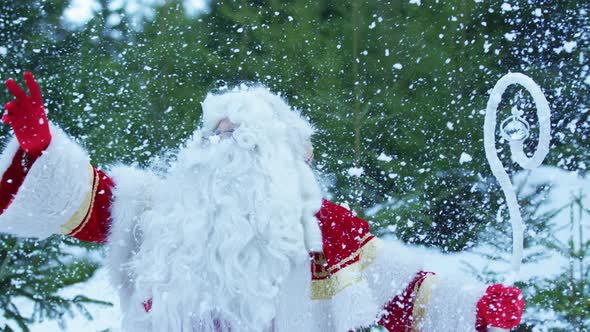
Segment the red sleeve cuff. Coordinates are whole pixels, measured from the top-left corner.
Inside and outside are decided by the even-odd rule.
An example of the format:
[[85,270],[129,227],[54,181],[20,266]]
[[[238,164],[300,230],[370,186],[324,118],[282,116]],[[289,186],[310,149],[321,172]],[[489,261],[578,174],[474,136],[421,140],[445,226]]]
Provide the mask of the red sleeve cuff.
[[71,236],[83,241],[99,243],[105,243],[108,238],[108,234],[111,222],[110,207],[112,196],[112,191],[113,183],[112,179],[103,172],[93,167],[93,182],[91,191],[87,198],[89,202],[87,210],[79,216],[83,218],[78,218],[76,227],[73,227],[71,232],[65,234]]
[[402,294],[395,297],[384,306],[385,313],[377,323],[391,332],[400,332],[413,331],[417,321],[424,317],[417,317],[424,313],[426,308],[422,307],[426,304],[418,303],[420,299],[419,293],[424,282],[427,278],[435,276],[433,272],[429,272],[419,271],[416,276],[409,284]]
[[[103,243],[107,241],[111,220],[110,211],[110,207],[112,196],[113,181],[102,171],[90,166],[92,174],[92,187],[85,200],[85,203],[75,215],[70,218],[66,224],[62,225],[62,234],[74,237],[80,240],[90,242]],[[15,154],[10,165],[4,173],[0,181],[0,211],[3,213],[10,205],[17,194],[25,179],[29,170],[32,166],[37,158],[37,156],[29,157],[20,147]]]

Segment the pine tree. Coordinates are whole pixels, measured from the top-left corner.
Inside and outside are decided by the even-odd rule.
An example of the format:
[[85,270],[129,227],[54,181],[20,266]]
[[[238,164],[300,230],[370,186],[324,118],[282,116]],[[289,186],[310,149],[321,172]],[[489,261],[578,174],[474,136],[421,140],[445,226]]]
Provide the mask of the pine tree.
[[[4,332],[13,331],[28,331],[31,323],[47,320],[57,320],[64,329],[66,325],[65,318],[78,313],[89,319],[93,319],[88,306],[92,304],[97,305],[110,305],[110,303],[95,300],[87,297],[82,294],[72,297],[65,297],[60,294],[60,290],[72,285],[87,281],[101,265],[95,258],[81,256],[79,248],[86,252],[92,248],[73,240],[65,240],[57,236],[41,242],[29,239],[19,239],[1,234],[0,239],[0,284],[2,291],[0,295],[0,327]],[[33,310],[29,313],[31,306]]]
[[[2,78],[20,76],[17,70],[32,69],[40,79],[51,119],[84,144],[96,164],[103,167],[116,161],[146,165],[155,156],[177,148],[197,128],[204,94],[218,86],[246,81],[262,83],[284,96],[317,126],[315,145],[318,170],[334,200],[351,205],[360,216],[370,219],[375,233],[382,235],[392,233],[407,242],[434,245],[453,252],[475,245],[479,231],[498,222],[489,214],[501,205],[500,190],[492,183],[483,152],[481,129],[487,93],[499,77],[509,71],[526,71],[543,87],[556,111],[553,121],[559,133],[553,143],[557,152],[550,164],[560,163],[574,170],[584,170],[589,156],[579,147],[587,145],[588,61],[583,52],[588,46],[586,3],[570,1],[513,1],[511,6],[505,1],[477,2],[473,1],[329,0],[211,0],[209,11],[196,17],[186,17],[181,0],[168,1],[154,8],[154,17],[135,20],[109,1],[100,0],[101,10],[85,27],[71,29],[64,27],[60,18],[69,1],[26,1],[0,4],[0,73]],[[40,248],[54,252],[45,262],[28,262],[42,271],[65,253],[57,238],[41,244],[26,240],[15,247],[16,239],[3,236],[0,257],[13,272],[15,252],[24,257],[44,255]],[[95,263],[87,262],[84,268],[72,268],[83,276],[91,275]],[[571,52],[555,52],[567,41],[578,40]],[[460,164],[461,154],[471,155],[471,162]],[[66,310],[68,302],[62,302],[62,310],[54,310],[54,318]],[[1,138],[5,142],[8,130],[4,125]],[[0,88],[3,101],[11,97]],[[30,281],[47,278],[30,275]]]
[[[63,241],[61,237],[56,236],[40,242],[32,239],[19,239],[6,235],[0,235],[0,317],[0,330],[5,331],[29,331],[29,327],[32,323],[48,319],[58,320],[63,326],[67,315],[81,314],[91,319],[88,304],[110,305],[109,303],[93,300],[81,294],[73,297],[65,297],[59,292],[64,288],[74,284],[87,281],[100,266],[100,262],[88,255],[80,255],[80,252],[87,252],[95,247],[69,239]],[[2,49],[2,61],[0,65],[0,76],[4,79],[11,77],[19,79],[23,69],[33,71],[41,77],[43,83],[50,83],[53,77],[42,75],[49,69],[57,73],[56,69],[63,65],[62,58],[75,48],[77,38],[58,23],[68,1],[38,2],[32,0],[0,4],[0,45]],[[46,98],[51,110],[54,102],[51,84],[46,84]],[[2,126],[1,142],[8,142],[8,126]],[[11,98],[5,89],[0,89],[3,102]]]
[[[515,176],[523,218],[526,226],[525,241],[526,254],[523,261],[523,271],[527,264],[550,264],[545,273],[516,283],[522,289],[527,303],[523,324],[518,331],[529,331],[535,327],[543,327],[553,331],[588,331],[590,322],[588,318],[590,314],[590,289],[588,282],[590,275],[590,268],[588,264],[590,245],[587,234],[590,211],[587,207],[587,199],[586,190],[574,192],[559,182],[568,177],[563,170],[552,169],[552,173],[546,173],[547,180],[541,181],[538,174],[530,181],[531,172],[524,171]],[[487,249],[479,251],[490,263],[495,262],[495,267],[486,266],[483,270],[484,281],[489,284],[504,281],[497,266],[509,266],[512,243],[512,233],[508,223],[509,217],[507,211],[503,210],[498,216],[501,220],[505,220],[486,230],[482,243],[487,244]],[[479,275],[482,271],[468,264],[474,273]],[[580,178],[576,182],[583,183],[588,181]],[[568,181],[565,185],[572,186],[573,181]],[[558,262],[568,262],[565,266]],[[555,176],[557,171],[562,176]]]

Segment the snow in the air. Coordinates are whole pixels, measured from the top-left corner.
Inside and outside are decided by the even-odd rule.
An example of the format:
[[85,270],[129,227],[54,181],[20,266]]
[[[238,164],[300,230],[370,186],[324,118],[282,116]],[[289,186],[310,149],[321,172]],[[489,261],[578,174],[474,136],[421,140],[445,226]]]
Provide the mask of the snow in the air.
[[[551,220],[560,231],[550,235],[566,243],[571,238],[575,243],[578,248],[581,241],[590,241],[590,224],[582,224],[584,234],[583,237],[570,233],[571,211],[563,208],[569,204],[572,197],[583,197],[583,203],[590,207],[590,177],[583,177],[573,172],[568,172],[555,167],[543,166],[533,171],[521,171],[515,177],[515,184],[523,188],[521,195],[530,194],[539,184],[546,183],[551,187],[543,199],[549,203],[537,212],[537,216],[556,209],[561,211]],[[417,246],[406,246],[393,237],[385,237],[387,241],[396,244],[400,255],[420,257],[425,263],[425,269],[445,274],[454,274],[458,272],[472,273],[471,267],[478,271],[493,271],[506,278],[510,272],[510,252],[497,252],[496,247],[484,243],[468,251],[452,254],[444,254],[434,249]],[[89,321],[80,316],[67,319],[67,331],[102,331],[109,328],[113,332],[119,332],[117,328],[120,317],[117,291],[110,286],[106,269],[101,269],[86,283],[71,287],[63,291],[64,295],[76,295],[82,291],[90,297],[111,302],[114,306],[105,308],[99,307],[91,310],[95,320]],[[569,268],[570,260],[556,252],[550,252],[539,260],[523,264],[520,271],[520,280],[525,281],[540,277],[549,277],[557,275],[565,268]],[[61,331],[54,320],[32,326],[32,332],[57,332]],[[480,254],[503,255],[504,261],[491,262]],[[551,317],[551,312],[528,312],[527,316],[538,316]],[[590,216],[589,212],[579,215],[575,212],[575,221],[578,223]],[[541,246],[526,248],[527,253],[546,251]],[[560,321],[553,321],[547,328],[561,326]],[[536,328],[535,332],[547,331],[542,328]],[[539,237],[548,235],[537,234]],[[580,224],[575,224],[576,230]]]
[[381,153],[377,158],[377,160],[384,161],[384,162],[388,162],[392,160],[393,159],[392,157],[385,154],[386,153],[381,152]]
[[462,152],[459,159],[459,163],[462,164],[467,163],[473,160],[473,157],[469,154],[465,152]]
[[364,168],[362,167],[351,167],[348,171],[348,173],[350,176],[359,177],[363,175],[364,173]]
[[[13,77],[21,84],[23,71],[33,71],[41,85],[50,122],[61,128],[90,154],[92,162],[108,173],[113,165],[131,165],[165,175],[173,158],[200,123],[201,102],[208,91],[220,91],[234,84],[256,82],[267,86],[294,106],[314,127],[312,168],[321,182],[325,197],[353,211],[354,215],[367,219],[377,236],[394,245],[399,256],[414,258],[439,275],[456,274],[490,284],[501,282],[523,288],[527,303],[521,329],[534,332],[590,330],[589,294],[590,198],[589,148],[590,144],[590,5],[587,1],[471,0],[334,1],[92,0],[43,1],[32,0],[0,3],[0,80]],[[87,305],[91,321],[78,311],[64,317],[65,328],[54,318],[28,324],[32,332],[85,331],[120,331],[122,312],[118,291],[113,286],[105,266],[86,279],[55,293],[69,300],[80,294],[113,306]],[[11,299],[26,317],[38,310],[28,299],[0,293],[0,300]],[[105,247],[95,246],[67,259],[85,258],[91,252],[94,260],[106,266]],[[0,281],[18,285],[23,280],[5,280],[8,247],[0,247]],[[0,325],[21,331],[15,321],[4,317],[8,307],[0,307]],[[12,134],[8,125],[1,125],[2,149]],[[32,257],[43,254],[44,242],[35,243]],[[30,269],[19,262],[7,268],[21,271]],[[0,105],[13,98],[4,88]],[[208,137],[211,144],[220,143],[220,135]]]

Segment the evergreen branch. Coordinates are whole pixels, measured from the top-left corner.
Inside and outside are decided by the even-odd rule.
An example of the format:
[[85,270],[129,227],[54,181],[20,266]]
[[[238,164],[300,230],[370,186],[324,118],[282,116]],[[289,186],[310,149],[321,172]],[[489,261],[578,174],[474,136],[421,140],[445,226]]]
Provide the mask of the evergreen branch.
[[[8,319],[14,320],[21,329],[21,332],[30,332],[30,329],[29,329],[27,324],[31,322],[26,319],[19,314],[8,308],[5,308],[4,316]],[[14,331],[13,330],[7,327],[9,332],[10,331]]]
[[15,251],[17,250],[20,244],[20,240],[18,238],[15,242],[15,243],[7,253],[2,262],[0,265],[0,280],[3,280],[4,276],[6,273],[7,267],[10,260]]

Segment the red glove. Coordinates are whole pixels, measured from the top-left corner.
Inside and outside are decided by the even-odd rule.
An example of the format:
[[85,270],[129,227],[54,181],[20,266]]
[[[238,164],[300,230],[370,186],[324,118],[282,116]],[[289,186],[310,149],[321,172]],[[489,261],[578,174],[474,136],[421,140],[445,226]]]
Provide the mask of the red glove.
[[51,140],[51,136],[49,128],[49,124],[43,104],[41,92],[33,76],[29,71],[24,74],[25,81],[30,93],[29,97],[25,93],[14,80],[8,79],[5,84],[8,89],[17,99],[9,102],[4,106],[5,111],[1,121],[11,126],[13,130],[21,148],[26,152],[28,156],[34,158],[40,155],[47,147]]
[[488,326],[506,329],[510,329],[519,325],[523,313],[525,302],[520,289],[515,287],[506,287],[500,284],[495,284],[487,288],[486,292],[477,304],[477,315],[476,330],[485,332]]

